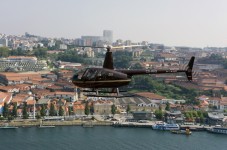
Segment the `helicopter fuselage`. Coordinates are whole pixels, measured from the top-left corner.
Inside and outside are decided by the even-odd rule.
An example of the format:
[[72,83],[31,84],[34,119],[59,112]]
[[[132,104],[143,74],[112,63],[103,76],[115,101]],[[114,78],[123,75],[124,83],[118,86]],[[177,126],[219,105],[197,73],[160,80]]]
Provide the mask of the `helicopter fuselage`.
[[126,74],[115,70],[103,68],[89,68],[79,71],[73,76],[72,81],[74,84],[75,85],[82,88],[115,88],[127,85],[130,83],[131,79],[131,77]]

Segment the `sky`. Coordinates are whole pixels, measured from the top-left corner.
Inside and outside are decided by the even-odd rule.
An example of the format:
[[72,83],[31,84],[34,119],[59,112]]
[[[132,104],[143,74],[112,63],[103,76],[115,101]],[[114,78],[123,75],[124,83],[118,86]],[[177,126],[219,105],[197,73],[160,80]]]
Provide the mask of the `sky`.
[[0,33],[15,35],[21,35],[26,32],[37,35],[51,37],[79,38],[84,35],[102,36],[102,33],[104,29],[113,30],[114,40],[121,39],[136,42],[147,41],[153,43],[162,43],[168,46],[179,46],[202,47],[210,46],[227,47],[227,0],[0,0]]

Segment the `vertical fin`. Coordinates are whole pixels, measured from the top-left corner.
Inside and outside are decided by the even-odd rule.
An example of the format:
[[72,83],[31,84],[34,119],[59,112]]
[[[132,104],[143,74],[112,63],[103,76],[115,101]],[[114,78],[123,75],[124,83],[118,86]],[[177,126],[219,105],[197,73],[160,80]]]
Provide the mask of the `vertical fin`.
[[113,66],[113,59],[112,52],[110,52],[111,47],[108,46],[107,48],[107,52],[106,53],[104,62],[103,67],[104,68],[110,69],[114,69]]
[[195,57],[193,56],[192,56],[187,66],[187,69],[185,73],[186,73],[187,77],[188,80],[191,81],[192,81],[192,71]]

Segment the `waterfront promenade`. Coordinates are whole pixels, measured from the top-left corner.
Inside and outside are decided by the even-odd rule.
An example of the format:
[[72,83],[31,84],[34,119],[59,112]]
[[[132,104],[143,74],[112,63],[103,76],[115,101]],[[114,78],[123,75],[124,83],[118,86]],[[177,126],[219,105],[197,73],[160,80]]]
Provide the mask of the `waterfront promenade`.
[[[88,122],[86,121],[75,120],[71,121],[42,121],[42,123],[41,124],[41,120],[22,120],[18,121],[9,121],[11,122],[6,121],[2,121],[0,122],[0,126],[5,126],[6,123],[8,126],[21,127],[41,126],[39,125],[47,126],[82,126]],[[110,126],[114,123],[107,121],[92,121],[92,125],[97,126]]]
[[[46,126],[87,126],[85,125],[94,126],[107,126],[122,127],[141,128],[152,128],[152,124],[153,125],[157,122],[155,121],[149,121],[145,123],[141,122],[125,122],[107,121],[91,121],[93,120],[86,121],[76,120],[66,121],[62,120],[56,121],[43,121],[39,119],[37,120],[14,120],[9,122],[7,121],[0,121],[0,126],[5,126],[6,124],[9,126],[18,127],[22,127],[41,126],[39,125]],[[180,125],[181,129],[189,128],[190,130],[195,131],[206,131],[206,130],[211,128],[213,126],[195,125]]]

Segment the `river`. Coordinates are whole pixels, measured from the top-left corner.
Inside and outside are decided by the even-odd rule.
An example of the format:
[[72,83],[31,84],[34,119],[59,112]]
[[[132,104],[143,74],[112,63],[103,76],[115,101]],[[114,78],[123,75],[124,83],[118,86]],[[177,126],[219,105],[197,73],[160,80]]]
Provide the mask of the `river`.
[[147,128],[117,128],[109,126],[98,126],[91,128],[85,128],[78,126],[61,126],[53,128],[41,128],[33,127],[29,128],[7,129],[0,129],[0,149],[3,150],[71,150],[227,150],[227,135],[214,134],[205,132],[194,132],[189,136],[183,135],[173,134],[169,132],[161,131],[157,131]]

